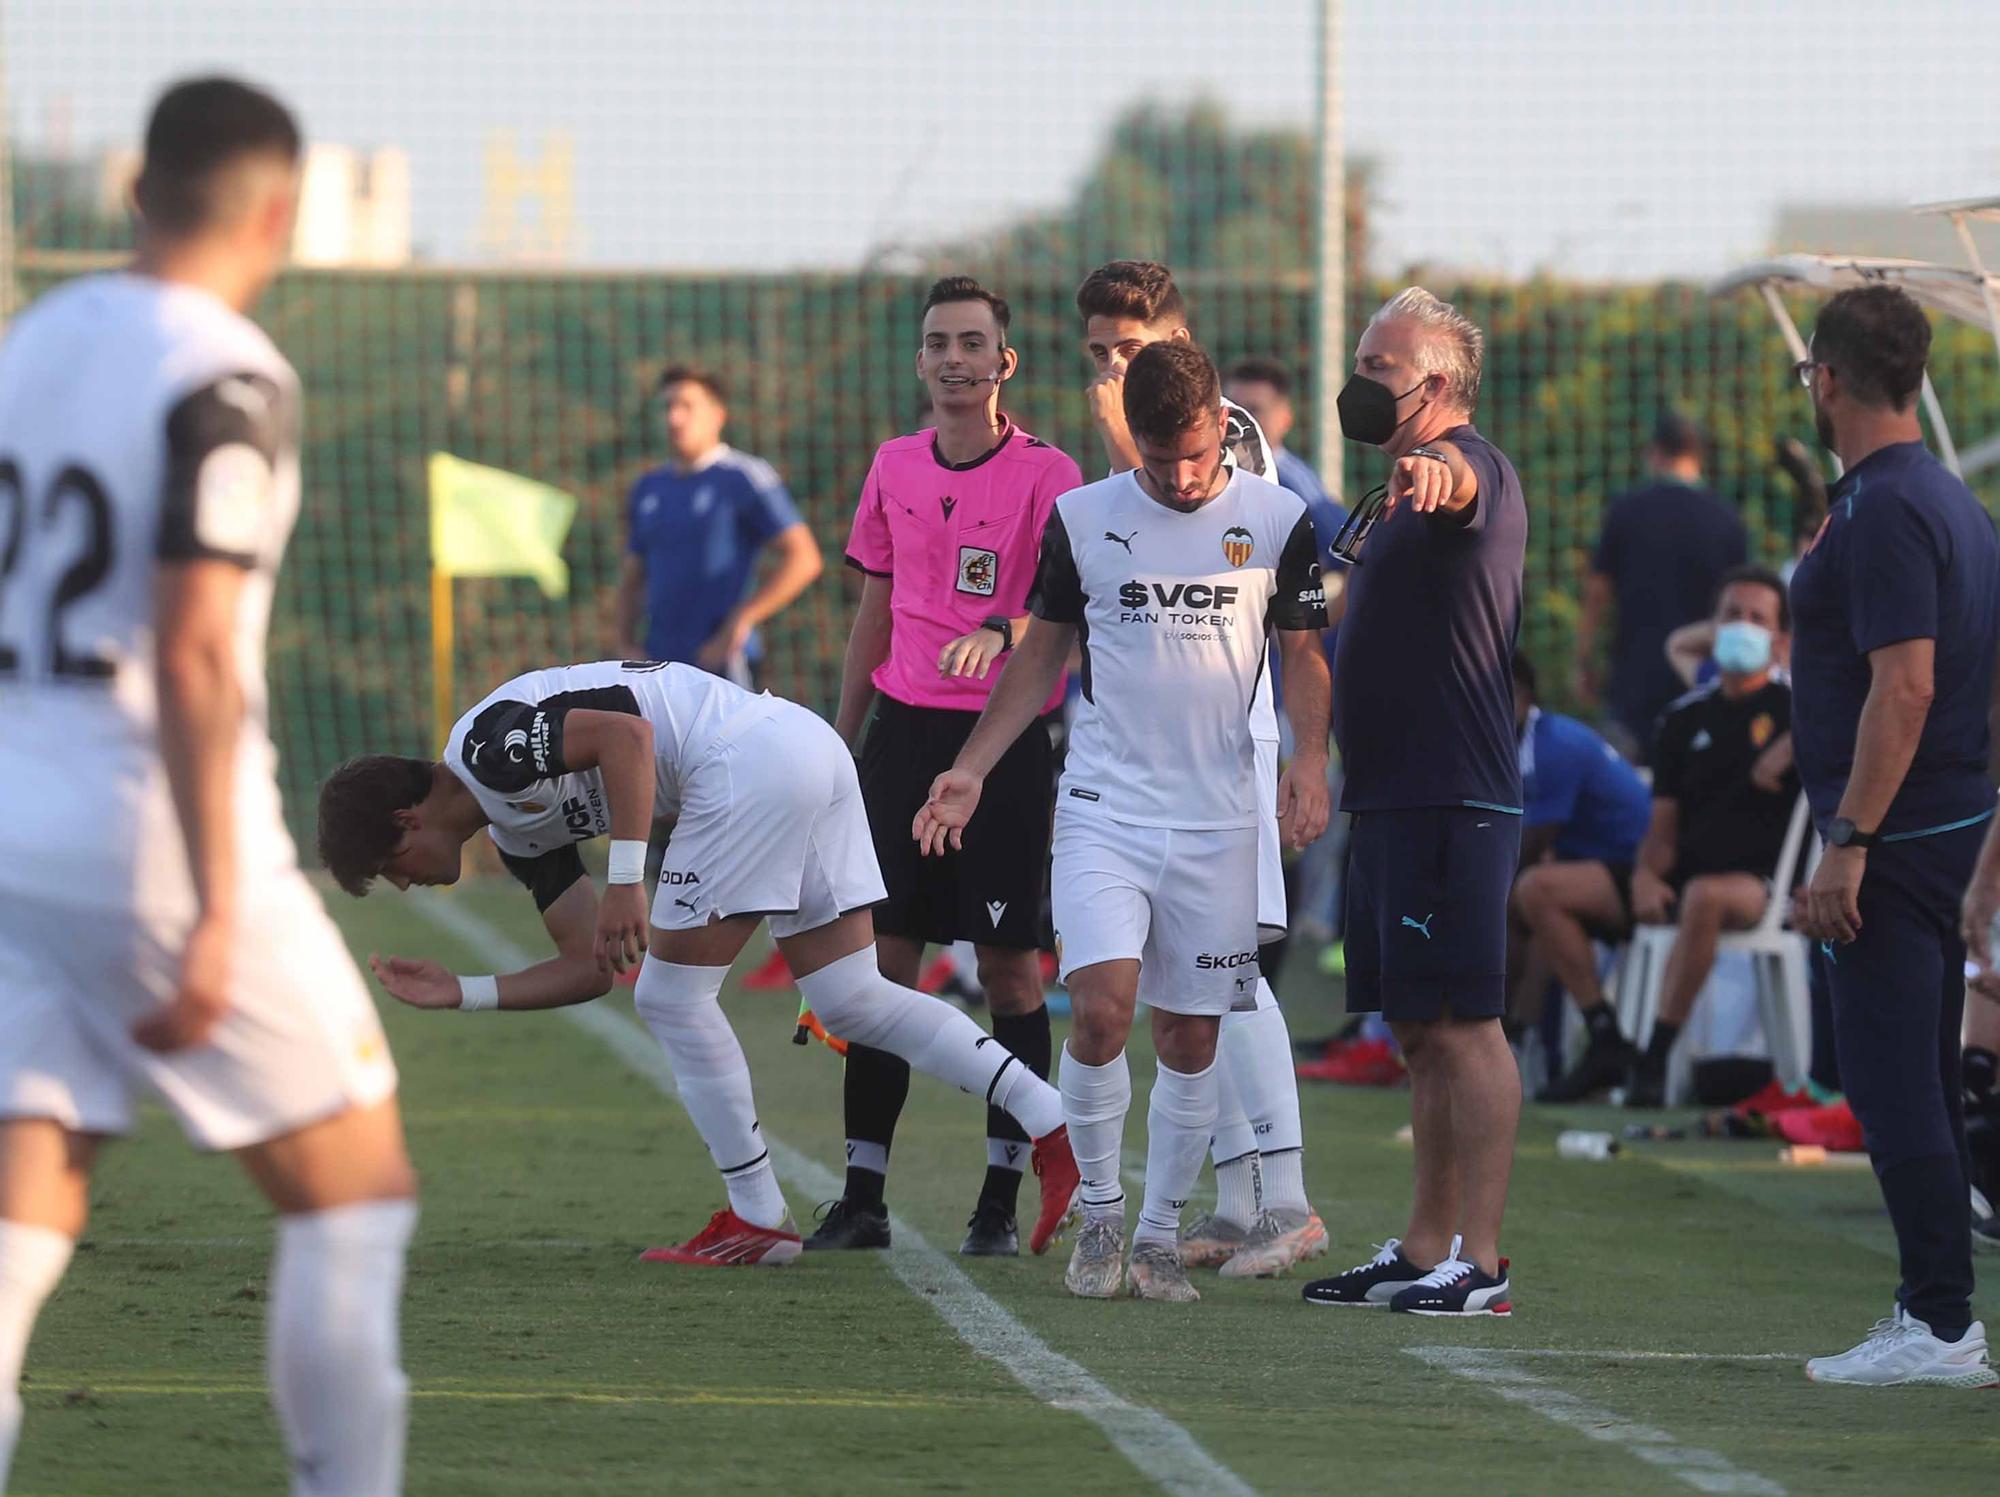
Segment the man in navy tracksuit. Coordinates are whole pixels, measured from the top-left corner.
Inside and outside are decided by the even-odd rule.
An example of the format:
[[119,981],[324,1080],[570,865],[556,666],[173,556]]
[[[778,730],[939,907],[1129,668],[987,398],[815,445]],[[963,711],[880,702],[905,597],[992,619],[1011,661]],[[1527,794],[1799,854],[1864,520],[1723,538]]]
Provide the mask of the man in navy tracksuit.
[[1988,1363],[1984,1326],[1971,1319],[1972,1257],[1960,1066],[1965,951],[1957,911],[1995,805],[1987,729],[2000,592],[2000,541],[1977,499],[1923,447],[1916,405],[1929,350],[1930,326],[1917,304],[1897,288],[1871,286],[1840,293],[1825,306],[1799,373],[1811,393],[1819,436],[1845,466],[1820,532],[1793,575],[1795,762],[1827,848],[1798,913],[1798,926],[1818,942],[1832,1007],[1842,1080],[1865,1139],[1899,1244],[1901,1280],[1893,1313],[1849,1353],[1810,1360],[1807,1375],[1820,1382],[1988,1387],[2000,1381]]

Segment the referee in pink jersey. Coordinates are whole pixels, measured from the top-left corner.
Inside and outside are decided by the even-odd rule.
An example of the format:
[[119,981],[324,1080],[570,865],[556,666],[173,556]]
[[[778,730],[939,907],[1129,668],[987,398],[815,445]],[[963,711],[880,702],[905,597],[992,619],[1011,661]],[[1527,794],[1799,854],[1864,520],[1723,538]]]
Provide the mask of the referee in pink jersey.
[[[837,730],[852,745],[876,707],[860,753],[860,778],[888,898],[876,909],[877,957],[884,977],[915,987],[926,943],[972,940],[996,1039],[1045,1078],[1053,1048],[1038,956],[1053,793],[1052,725],[1059,691],[988,776],[984,800],[957,853],[925,860],[909,831],[935,777],[952,766],[1023,628],[1044,526],[1058,496],[1081,483],[1079,468],[1065,453],[1018,428],[1000,410],[1001,387],[1019,365],[1007,341],[1009,305],[975,280],[962,276],[935,281],[925,300],[917,368],[930,397],[935,426],[882,445],[866,478],[846,558],[863,576],[863,591],[846,652]],[[806,1243],[808,1249],[882,1248],[891,1241],[884,1195],[890,1145],[910,1080],[906,1062],[880,1051],[854,1045],[847,1054],[844,1101],[848,1165],[844,1192]],[[1017,1253],[1016,1200],[1029,1153],[1027,1138],[1006,1113],[988,1106],[988,1168],[961,1253],[985,1256]]]

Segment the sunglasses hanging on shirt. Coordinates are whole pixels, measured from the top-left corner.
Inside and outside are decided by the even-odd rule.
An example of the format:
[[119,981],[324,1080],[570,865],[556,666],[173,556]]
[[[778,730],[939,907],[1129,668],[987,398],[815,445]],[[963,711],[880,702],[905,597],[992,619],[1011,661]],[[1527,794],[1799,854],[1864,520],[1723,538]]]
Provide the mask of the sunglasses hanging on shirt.
[[1339,529],[1330,547],[1331,554],[1351,565],[1360,565],[1359,550],[1385,509],[1389,485],[1385,482],[1374,486],[1365,493]]

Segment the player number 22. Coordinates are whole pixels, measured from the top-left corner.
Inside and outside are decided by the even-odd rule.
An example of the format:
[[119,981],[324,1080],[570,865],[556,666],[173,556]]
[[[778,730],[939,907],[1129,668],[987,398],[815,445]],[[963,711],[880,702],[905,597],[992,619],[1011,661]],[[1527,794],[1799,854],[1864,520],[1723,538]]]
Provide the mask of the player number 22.
[[[41,500],[38,531],[52,531],[66,506],[81,509],[84,528],[83,549],[65,570],[47,602],[47,668],[52,677],[100,681],[113,675],[113,661],[97,654],[67,650],[63,642],[61,616],[64,610],[97,589],[110,573],[113,543],[111,503],[100,481],[86,469],[72,464],[58,474]],[[4,591],[21,561],[29,540],[31,507],[18,466],[11,458],[0,458],[0,571],[0,618],[4,618]],[[0,637],[0,675],[13,675],[22,669],[18,646]]]

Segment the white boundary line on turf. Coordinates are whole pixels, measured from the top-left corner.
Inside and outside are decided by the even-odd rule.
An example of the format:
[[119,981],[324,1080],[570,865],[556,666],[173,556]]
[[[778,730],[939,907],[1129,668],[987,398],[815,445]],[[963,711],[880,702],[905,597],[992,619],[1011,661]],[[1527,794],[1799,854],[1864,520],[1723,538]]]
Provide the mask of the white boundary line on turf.
[[1639,1460],[1658,1467],[1702,1492],[1758,1497],[1786,1497],[1785,1486],[1734,1465],[1718,1452],[1680,1444],[1668,1431],[1633,1421],[1570,1393],[1526,1371],[1507,1365],[1509,1350],[1456,1347],[1408,1347],[1404,1351],[1434,1367],[1477,1382],[1498,1397],[1524,1405],[1545,1418],[1594,1440],[1623,1447]]
[[[973,1351],[997,1363],[1030,1393],[1053,1407],[1080,1415],[1101,1430],[1133,1467],[1171,1497],[1257,1497],[1254,1488],[1210,1454],[1184,1428],[1156,1410],[1127,1401],[1075,1361],[1051,1348],[905,1221],[893,1218],[894,1246],[887,1255],[892,1272],[923,1302],[928,1304]],[[563,1008],[560,1013],[609,1048],[633,1070],[671,1098],[678,1098],[671,1071],[657,1043],[639,1024],[611,1008],[594,1003]],[[422,890],[412,891],[424,915],[504,968],[524,968],[536,959],[489,922],[441,896]],[[832,1171],[766,1132],[764,1136],[777,1173],[811,1197],[837,1197],[842,1183]]]
[[1602,1350],[1567,1348],[1490,1348],[1490,1354],[1498,1356],[1517,1357],[1585,1359],[1625,1361],[1747,1362],[1774,1361],[1804,1363],[1810,1354],[1784,1352],[1724,1353],[1636,1350]]

